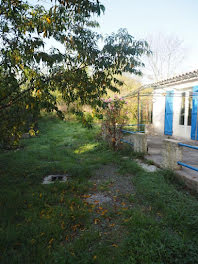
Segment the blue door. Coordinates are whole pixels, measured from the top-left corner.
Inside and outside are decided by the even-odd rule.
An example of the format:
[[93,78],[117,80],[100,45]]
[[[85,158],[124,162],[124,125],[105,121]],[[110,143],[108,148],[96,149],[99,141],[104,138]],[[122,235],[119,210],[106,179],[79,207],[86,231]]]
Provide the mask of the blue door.
[[198,86],[194,86],[193,89],[192,107],[191,124],[191,139],[196,140],[194,139],[198,140],[198,126],[197,122],[198,120],[197,116],[198,102]]
[[173,119],[173,101],[174,91],[168,91],[166,94],[165,111],[165,123],[164,134],[167,135],[172,135]]

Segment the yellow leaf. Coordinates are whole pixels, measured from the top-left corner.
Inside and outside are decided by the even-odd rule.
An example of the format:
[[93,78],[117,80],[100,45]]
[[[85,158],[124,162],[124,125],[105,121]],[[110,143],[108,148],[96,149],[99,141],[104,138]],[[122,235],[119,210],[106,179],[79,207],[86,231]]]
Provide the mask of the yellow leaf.
[[46,18],[47,23],[50,24],[51,22],[52,21],[48,18]]
[[106,214],[108,210],[103,210],[105,211],[102,211],[101,215],[105,215]]
[[47,31],[45,29],[44,32],[43,37],[46,37],[47,35]]
[[49,244],[51,245],[53,243],[54,239],[52,239],[54,238],[50,239]]
[[64,229],[65,229],[65,227],[64,220],[61,224],[61,228]]
[[95,219],[94,222],[94,224],[97,224],[100,220],[99,219]]
[[89,195],[84,195],[81,197],[85,198],[89,198],[91,196]]
[[118,248],[118,245],[116,244],[112,244],[112,246]]
[[30,136],[35,136],[35,131],[32,129],[30,129],[29,132]]

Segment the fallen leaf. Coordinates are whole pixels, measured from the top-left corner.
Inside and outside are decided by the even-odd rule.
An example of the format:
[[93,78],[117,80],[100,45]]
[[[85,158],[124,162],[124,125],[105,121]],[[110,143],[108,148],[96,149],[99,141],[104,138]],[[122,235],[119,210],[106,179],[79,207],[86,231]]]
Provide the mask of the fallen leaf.
[[47,242],[51,245],[53,243],[54,239],[53,238],[49,240],[51,241]]
[[105,210],[101,212],[101,215],[105,215],[108,211],[109,210]]
[[116,244],[112,244],[112,246],[118,248],[118,245]]
[[94,224],[98,224],[98,223],[100,220],[99,219],[95,219],[94,222]]

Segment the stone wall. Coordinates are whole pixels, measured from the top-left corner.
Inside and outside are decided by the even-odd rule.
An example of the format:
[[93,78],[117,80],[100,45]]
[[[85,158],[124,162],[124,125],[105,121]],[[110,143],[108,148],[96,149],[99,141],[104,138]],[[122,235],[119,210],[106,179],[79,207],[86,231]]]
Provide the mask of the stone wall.
[[182,147],[177,144],[181,142],[180,141],[172,139],[164,139],[163,141],[164,147],[163,145],[163,150],[162,154],[163,158],[163,162],[162,166],[165,168],[173,170],[180,170],[182,167],[176,163],[179,161],[182,161],[183,157],[183,147]]
[[132,134],[127,134],[124,136],[124,140],[128,141],[129,143],[133,144],[133,150],[136,152],[147,153],[147,135],[142,133],[136,133]]
[[153,124],[146,124],[145,127],[145,133],[149,135],[155,135],[154,127]]

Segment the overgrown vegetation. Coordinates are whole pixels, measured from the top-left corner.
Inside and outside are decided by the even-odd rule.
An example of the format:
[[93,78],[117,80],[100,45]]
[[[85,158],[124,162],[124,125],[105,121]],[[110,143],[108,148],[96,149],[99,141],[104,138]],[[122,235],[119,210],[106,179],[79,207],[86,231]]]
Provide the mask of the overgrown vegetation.
[[127,112],[125,107],[126,103],[126,101],[121,98],[115,97],[114,99],[110,98],[107,100],[103,100],[104,108],[102,114],[103,114],[102,131],[104,137],[112,148],[116,151],[118,149],[121,143],[122,131],[123,127],[126,123],[128,121]]
[[[143,64],[140,57],[144,54],[150,54],[147,42],[135,40],[125,28],[104,38],[104,45],[100,49],[98,43],[103,37],[93,30],[100,25],[93,20],[94,16],[100,16],[106,8],[97,0],[54,0],[50,1],[48,8],[44,7],[42,1],[38,0],[36,4],[32,1],[20,0],[21,1],[2,0],[0,12],[0,40],[1,44],[0,53],[0,147],[16,145],[22,133],[34,128],[41,110],[49,112],[56,111],[61,118],[63,114],[58,110],[56,92],[66,102],[67,106],[75,102],[81,105],[90,105],[94,107],[100,104],[101,97],[109,90],[118,91],[116,85],[123,83],[114,76],[127,72],[139,75],[141,74],[140,68]],[[47,44],[52,46],[50,50],[46,49]]]
[[[113,264],[118,263],[133,264],[176,263],[182,264],[191,263],[197,263],[198,255],[198,202],[196,196],[192,196],[187,190],[172,182],[170,172],[164,171],[158,171],[154,173],[145,172],[134,162],[130,150],[126,150],[116,153],[108,149],[98,136],[99,131],[97,127],[92,130],[88,130],[74,122],[65,122],[52,118],[45,118],[40,121],[40,134],[36,137],[22,140],[23,149],[0,152],[0,210],[1,220],[0,237],[0,263],[62,263],[66,264],[87,263]],[[116,210],[110,206],[105,210],[105,205],[88,205],[85,200],[91,193],[99,192],[110,195],[115,182],[111,178],[99,185],[93,181],[96,169],[102,168],[106,165],[116,167],[120,178],[128,177],[129,181],[123,188],[132,183],[133,190],[129,196],[119,194],[117,189],[114,199],[118,201]],[[68,172],[70,176],[66,183],[57,183],[49,185],[41,185],[44,176],[51,174],[63,174]],[[99,177],[98,181],[102,176],[102,171]],[[120,202],[124,199],[124,203]]]

